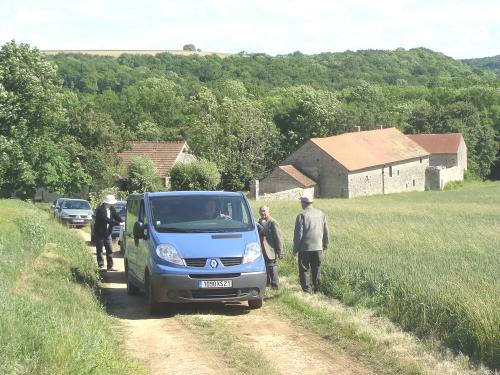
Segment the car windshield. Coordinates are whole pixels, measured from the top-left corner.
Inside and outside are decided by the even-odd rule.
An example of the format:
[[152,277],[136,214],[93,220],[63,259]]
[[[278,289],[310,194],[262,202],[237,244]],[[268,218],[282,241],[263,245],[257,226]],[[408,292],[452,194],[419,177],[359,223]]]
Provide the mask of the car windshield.
[[121,216],[125,216],[126,212],[126,205],[124,204],[115,204],[114,207],[118,215],[119,214]]
[[67,200],[63,202],[62,207],[64,209],[75,209],[90,210],[91,208],[89,202],[88,202],[84,200]]
[[160,232],[223,232],[248,231],[253,229],[251,215],[244,199],[240,196],[192,195],[187,195],[183,196],[175,196],[155,197],[151,199],[151,208],[154,228]]

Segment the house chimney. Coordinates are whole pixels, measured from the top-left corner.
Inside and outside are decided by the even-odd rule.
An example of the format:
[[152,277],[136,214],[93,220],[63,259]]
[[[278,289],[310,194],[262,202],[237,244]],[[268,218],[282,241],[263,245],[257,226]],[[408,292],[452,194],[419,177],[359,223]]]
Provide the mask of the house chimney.
[[354,127],[357,132],[360,132],[361,131],[361,127],[360,126],[356,126]]

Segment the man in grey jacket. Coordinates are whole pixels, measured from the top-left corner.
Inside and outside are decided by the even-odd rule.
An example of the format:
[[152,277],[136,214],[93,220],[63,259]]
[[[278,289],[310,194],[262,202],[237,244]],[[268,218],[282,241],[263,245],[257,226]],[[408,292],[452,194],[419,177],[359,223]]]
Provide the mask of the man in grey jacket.
[[[327,249],[329,241],[329,235],[326,217],[322,211],[312,206],[313,198],[303,195],[300,199],[303,210],[297,217],[295,225],[293,247],[294,256],[298,254],[298,261],[299,275],[301,286],[304,292],[310,293],[319,291],[320,281],[320,267],[323,251]],[[311,268],[313,289],[309,284],[309,271]]]

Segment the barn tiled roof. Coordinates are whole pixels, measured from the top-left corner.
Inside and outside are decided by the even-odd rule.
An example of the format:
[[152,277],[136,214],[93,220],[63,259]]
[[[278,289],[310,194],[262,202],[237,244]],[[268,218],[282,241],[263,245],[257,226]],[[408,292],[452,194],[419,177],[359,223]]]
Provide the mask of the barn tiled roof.
[[187,146],[185,141],[173,142],[161,142],[139,141],[134,141],[127,144],[131,149],[126,150],[119,154],[122,160],[122,165],[127,166],[129,165],[132,159],[138,156],[145,156],[152,160],[160,176],[167,176],[180,153],[181,153],[184,147]]
[[449,133],[445,134],[412,134],[407,136],[417,143],[431,154],[454,154],[458,153],[459,146],[462,139],[463,138],[461,133]]
[[305,188],[311,187],[316,185],[316,182],[307,176],[305,175],[295,167],[292,165],[280,165],[279,168],[299,183]]
[[368,131],[363,131],[343,134],[336,136],[321,138],[312,138],[309,140],[316,145],[345,167],[348,171],[352,171],[421,157],[430,155],[427,151],[395,128],[387,128]]

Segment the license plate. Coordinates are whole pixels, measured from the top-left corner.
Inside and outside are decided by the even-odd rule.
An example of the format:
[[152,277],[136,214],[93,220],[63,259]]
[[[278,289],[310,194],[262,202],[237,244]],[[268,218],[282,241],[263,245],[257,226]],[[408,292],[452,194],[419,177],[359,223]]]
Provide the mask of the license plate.
[[74,223],[82,223],[85,221],[83,220],[74,219],[73,222]]
[[199,281],[199,288],[231,288],[232,286],[232,280],[203,280]]

